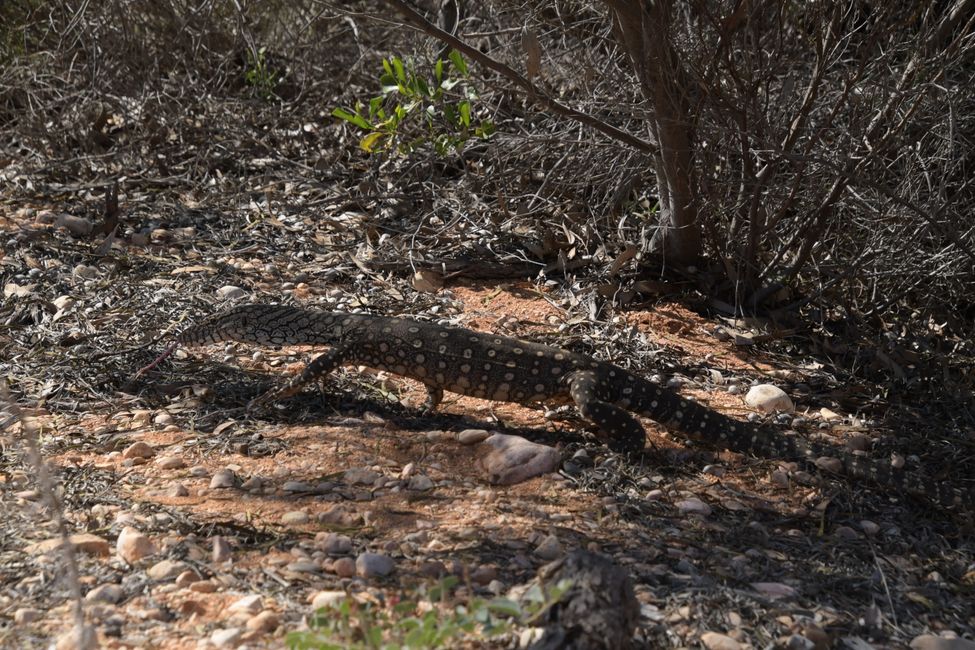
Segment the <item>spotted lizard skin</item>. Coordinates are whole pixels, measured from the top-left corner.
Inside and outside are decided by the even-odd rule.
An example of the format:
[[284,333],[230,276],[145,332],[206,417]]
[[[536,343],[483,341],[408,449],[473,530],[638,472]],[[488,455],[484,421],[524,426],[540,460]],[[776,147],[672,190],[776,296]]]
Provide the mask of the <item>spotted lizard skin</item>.
[[176,344],[199,345],[229,340],[266,345],[322,345],[331,348],[308,364],[295,379],[255,400],[254,404],[263,404],[297,393],[302,387],[342,365],[363,365],[419,380],[428,388],[427,408],[436,410],[445,390],[483,399],[521,403],[575,404],[582,416],[598,427],[613,450],[636,451],[645,448],[645,429],[631,413],[647,417],[700,442],[745,454],[802,461],[861,480],[925,497],[945,506],[973,503],[972,497],[939,482],[828,446],[784,435],[772,429],[738,421],[680,396],[675,392],[614,365],[566,350],[508,337],[400,318],[331,312],[276,305],[244,305],[212,317],[180,333]]

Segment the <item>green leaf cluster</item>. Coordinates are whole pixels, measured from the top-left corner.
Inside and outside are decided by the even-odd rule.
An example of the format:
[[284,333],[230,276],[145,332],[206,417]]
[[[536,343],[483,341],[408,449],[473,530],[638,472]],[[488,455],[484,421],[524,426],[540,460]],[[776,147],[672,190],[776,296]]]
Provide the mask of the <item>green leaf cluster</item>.
[[244,74],[244,80],[247,85],[252,87],[260,98],[269,101],[277,98],[276,89],[283,77],[282,73],[269,65],[265,46],[255,51],[247,51],[247,63]]
[[388,609],[369,603],[360,603],[349,597],[331,607],[317,610],[309,622],[309,630],[289,633],[285,642],[290,650],[420,650],[453,647],[460,641],[483,640],[494,638],[511,631],[516,627],[530,625],[552,605],[558,602],[571,586],[571,581],[565,580],[546,588],[534,586],[524,595],[521,602],[505,598],[484,599],[472,598],[465,602],[451,602],[450,592],[458,583],[457,577],[447,577],[425,594],[421,588],[418,601],[403,600]]
[[453,151],[461,151],[470,138],[488,139],[494,132],[494,124],[488,120],[475,120],[473,115],[478,97],[476,90],[470,83],[467,63],[456,50],[449,52],[447,60],[438,59],[432,68],[432,78],[427,78],[420,74],[412,63],[399,57],[384,59],[382,63],[383,72],[379,77],[380,94],[367,103],[357,102],[354,108],[334,108],[332,115],[353,125],[366,133],[360,140],[360,148],[369,153],[380,151],[388,153],[395,151],[405,155],[427,145],[432,146],[438,155],[444,156]]

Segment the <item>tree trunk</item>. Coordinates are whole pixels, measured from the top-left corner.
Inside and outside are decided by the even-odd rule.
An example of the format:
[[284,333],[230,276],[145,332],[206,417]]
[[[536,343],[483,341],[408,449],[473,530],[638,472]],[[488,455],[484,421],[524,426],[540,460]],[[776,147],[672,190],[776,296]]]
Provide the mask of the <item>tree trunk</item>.
[[701,256],[701,234],[697,211],[698,206],[693,193],[693,130],[689,107],[688,79],[670,42],[669,29],[672,5],[671,0],[646,1],[634,0],[605,0],[612,16],[614,31],[627,54],[640,81],[642,93],[652,110],[651,130],[657,149],[653,159],[660,206],[658,228],[651,241],[651,252],[663,253],[666,260],[688,265]]

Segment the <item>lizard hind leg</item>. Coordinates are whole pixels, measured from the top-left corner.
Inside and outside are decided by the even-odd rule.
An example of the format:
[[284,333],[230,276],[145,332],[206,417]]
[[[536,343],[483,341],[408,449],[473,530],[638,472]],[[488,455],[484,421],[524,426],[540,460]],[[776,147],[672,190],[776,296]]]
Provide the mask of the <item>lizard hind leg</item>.
[[345,358],[345,349],[335,347],[314,359],[303,369],[301,373],[283,386],[270,390],[254,399],[247,405],[247,411],[252,412],[266,407],[276,401],[296,394],[306,385],[327,375],[344,362]]
[[613,451],[622,452],[640,451],[644,449],[646,444],[646,432],[638,420],[622,408],[597,398],[599,382],[595,373],[587,371],[573,373],[568,379],[570,394],[580,413],[584,418],[594,423],[608,438],[607,444]]
[[425,384],[427,396],[421,407],[421,410],[426,413],[432,413],[436,411],[442,401],[444,392],[441,387],[429,384]]

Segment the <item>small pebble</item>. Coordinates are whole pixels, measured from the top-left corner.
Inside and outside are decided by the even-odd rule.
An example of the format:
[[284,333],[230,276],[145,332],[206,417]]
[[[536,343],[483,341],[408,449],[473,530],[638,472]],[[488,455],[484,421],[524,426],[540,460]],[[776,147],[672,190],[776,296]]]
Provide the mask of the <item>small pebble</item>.
[[555,535],[548,535],[538,544],[534,550],[534,554],[541,559],[547,561],[552,561],[559,558],[563,555],[563,549],[558,539]]
[[291,511],[284,514],[281,518],[282,525],[294,526],[307,524],[310,519],[308,513],[301,511]]
[[236,647],[243,634],[243,630],[237,627],[224,629],[214,631],[210,637],[210,641],[214,646],[221,647]]
[[387,556],[369,552],[365,552],[358,556],[355,563],[357,575],[363,578],[381,577],[387,575],[393,571],[394,563],[392,559]]
[[149,577],[154,580],[163,581],[173,579],[188,569],[187,563],[182,561],[166,560],[162,560],[149,568],[146,572]]
[[212,477],[209,486],[211,489],[230,488],[235,487],[237,480],[237,478],[233,471],[226,469],[219,469]]
[[228,607],[227,611],[232,613],[243,612],[252,615],[256,614],[264,609],[263,600],[263,596],[259,594],[252,594],[237,600]]
[[343,558],[336,559],[332,566],[332,570],[339,578],[352,578],[356,573],[356,561],[349,557],[341,557]]

